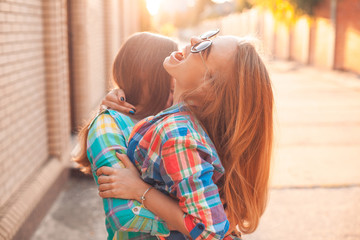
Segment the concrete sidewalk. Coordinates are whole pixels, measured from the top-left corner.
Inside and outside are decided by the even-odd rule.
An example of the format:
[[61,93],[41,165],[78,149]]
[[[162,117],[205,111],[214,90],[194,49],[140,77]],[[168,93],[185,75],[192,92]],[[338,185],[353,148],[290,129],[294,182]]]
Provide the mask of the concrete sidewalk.
[[[318,69],[289,62],[272,61],[268,63],[273,83],[276,103],[276,120],[275,132],[276,138],[269,205],[256,232],[245,236],[244,240],[301,240],[307,239],[326,240],[338,239],[347,240],[360,239],[360,101],[360,78],[353,74]],[[84,178],[71,178],[66,187],[32,238],[32,240],[52,239],[57,240],[88,239],[106,239],[106,234],[101,203],[93,180]]]
[[272,187],[269,204],[258,229],[255,233],[244,237],[249,240],[270,240],[281,239],[302,240],[306,239],[327,240],[335,239],[350,240],[360,239],[360,92],[360,78],[350,73],[326,71],[290,62],[284,62],[274,61],[269,64],[274,87],[276,106],[276,125],[275,129],[276,141],[272,174]]
[[276,105],[275,122],[275,133],[276,137],[274,157],[274,165],[272,183],[272,187],[317,186],[344,186],[360,184],[360,78],[352,74],[332,71],[322,71],[313,67],[303,66],[290,62],[282,62],[276,61],[269,64],[274,87]]
[[102,206],[102,200],[97,194],[98,191],[95,183],[93,179],[89,177],[71,177],[67,183],[64,189],[46,216],[37,230],[32,237],[31,240],[97,240],[103,240],[107,239],[107,234],[105,226],[105,217]]

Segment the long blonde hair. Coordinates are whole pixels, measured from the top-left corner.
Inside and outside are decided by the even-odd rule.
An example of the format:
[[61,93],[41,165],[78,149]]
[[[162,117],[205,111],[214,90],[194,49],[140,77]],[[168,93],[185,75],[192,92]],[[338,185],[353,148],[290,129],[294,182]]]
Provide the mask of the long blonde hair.
[[[141,103],[143,104],[142,109],[136,112],[136,118],[140,119],[151,115],[155,115],[160,111],[165,109],[171,89],[171,76],[165,70],[162,64],[164,59],[172,52],[178,49],[176,42],[166,37],[160,35],[144,32],[133,34],[124,44],[123,44],[114,61],[112,72],[112,77],[115,85],[123,90],[126,96],[127,102],[135,106]],[[83,172],[87,174],[91,173],[91,167],[87,155],[87,139],[91,120],[89,120],[81,129],[78,135],[80,150],[73,159],[79,166]]]
[[214,72],[210,78],[204,84],[194,91],[185,93],[182,98],[204,127],[215,146],[225,170],[225,176],[217,183],[222,200],[226,203],[227,216],[230,222],[231,230],[235,230],[236,224],[242,233],[251,233],[258,227],[259,220],[265,209],[267,201],[270,161],[272,152],[273,130],[273,94],[270,79],[265,66],[252,43],[246,40],[239,40],[234,58],[234,63],[229,72]]

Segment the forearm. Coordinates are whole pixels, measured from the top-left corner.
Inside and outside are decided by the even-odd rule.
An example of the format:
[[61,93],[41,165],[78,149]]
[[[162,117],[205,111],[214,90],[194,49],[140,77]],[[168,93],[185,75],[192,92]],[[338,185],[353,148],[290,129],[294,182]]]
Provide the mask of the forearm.
[[[170,233],[167,225],[164,220],[157,218],[154,213],[150,212],[146,215],[142,214],[141,201],[127,199],[111,198],[105,198],[103,201],[103,205],[107,221],[108,221],[109,225],[114,232],[119,231],[140,232],[149,233],[152,235],[166,236]],[[95,174],[96,183],[98,184],[98,178]],[[155,225],[158,227],[153,227]]]
[[[147,198],[143,202],[146,208],[165,221],[171,228],[180,232],[190,237],[189,232],[185,226],[184,221],[184,213],[180,207],[177,201],[155,189],[151,189],[151,190],[147,192],[145,196]],[[143,194],[150,186],[144,182],[144,184],[138,188],[138,192],[136,200],[142,202],[141,198]]]
[[[185,137],[168,140],[163,146],[162,151],[162,167],[164,168],[159,171],[167,174],[162,177],[167,180],[166,185],[170,188],[172,192],[180,201],[179,205],[183,211],[188,214],[185,220],[185,226],[190,232],[192,238],[205,240],[212,239],[222,239],[229,228],[229,224],[219,195],[217,186],[212,179],[214,172],[214,167],[211,162],[208,162],[209,156],[205,162],[204,148],[195,139]],[[183,164],[185,162],[188,164]]]

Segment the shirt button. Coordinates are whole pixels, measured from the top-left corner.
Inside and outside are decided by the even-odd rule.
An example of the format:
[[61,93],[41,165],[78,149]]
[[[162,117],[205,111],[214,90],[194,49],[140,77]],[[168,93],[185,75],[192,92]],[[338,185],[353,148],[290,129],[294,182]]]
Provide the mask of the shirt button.
[[140,211],[139,207],[135,207],[131,210],[136,214]]

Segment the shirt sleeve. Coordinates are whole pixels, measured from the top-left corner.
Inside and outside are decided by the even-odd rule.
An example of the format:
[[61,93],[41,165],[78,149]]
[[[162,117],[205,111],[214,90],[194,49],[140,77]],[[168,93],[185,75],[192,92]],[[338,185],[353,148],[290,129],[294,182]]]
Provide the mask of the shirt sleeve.
[[162,159],[160,169],[164,181],[169,188],[171,193],[179,199],[179,204],[183,211],[188,214],[184,217],[185,225],[189,231],[192,238],[197,240],[204,239],[223,239],[229,227],[229,223],[227,218],[219,196],[218,189],[212,179],[214,168],[208,158],[209,154],[208,150],[199,142],[193,139],[190,135],[177,137],[168,139],[162,146],[161,155]]
[[[97,185],[98,185],[98,178],[96,175],[96,170],[102,166],[106,166],[120,168],[124,166],[122,164],[118,159],[114,153],[118,152],[126,154],[126,140],[121,130],[114,120],[109,114],[104,113],[99,115],[91,125],[88,136],[88,157],[91,163],[92,173]],[[169,233],[166,223],[147,209],[141,207],[141,204],[137,201],[133,200],[110,198],[106,198],[102,200],[106,216],[107,228],[111,228],[114,232],[119,231],[142,232],[149,233],[152,235],[167,236]]]

